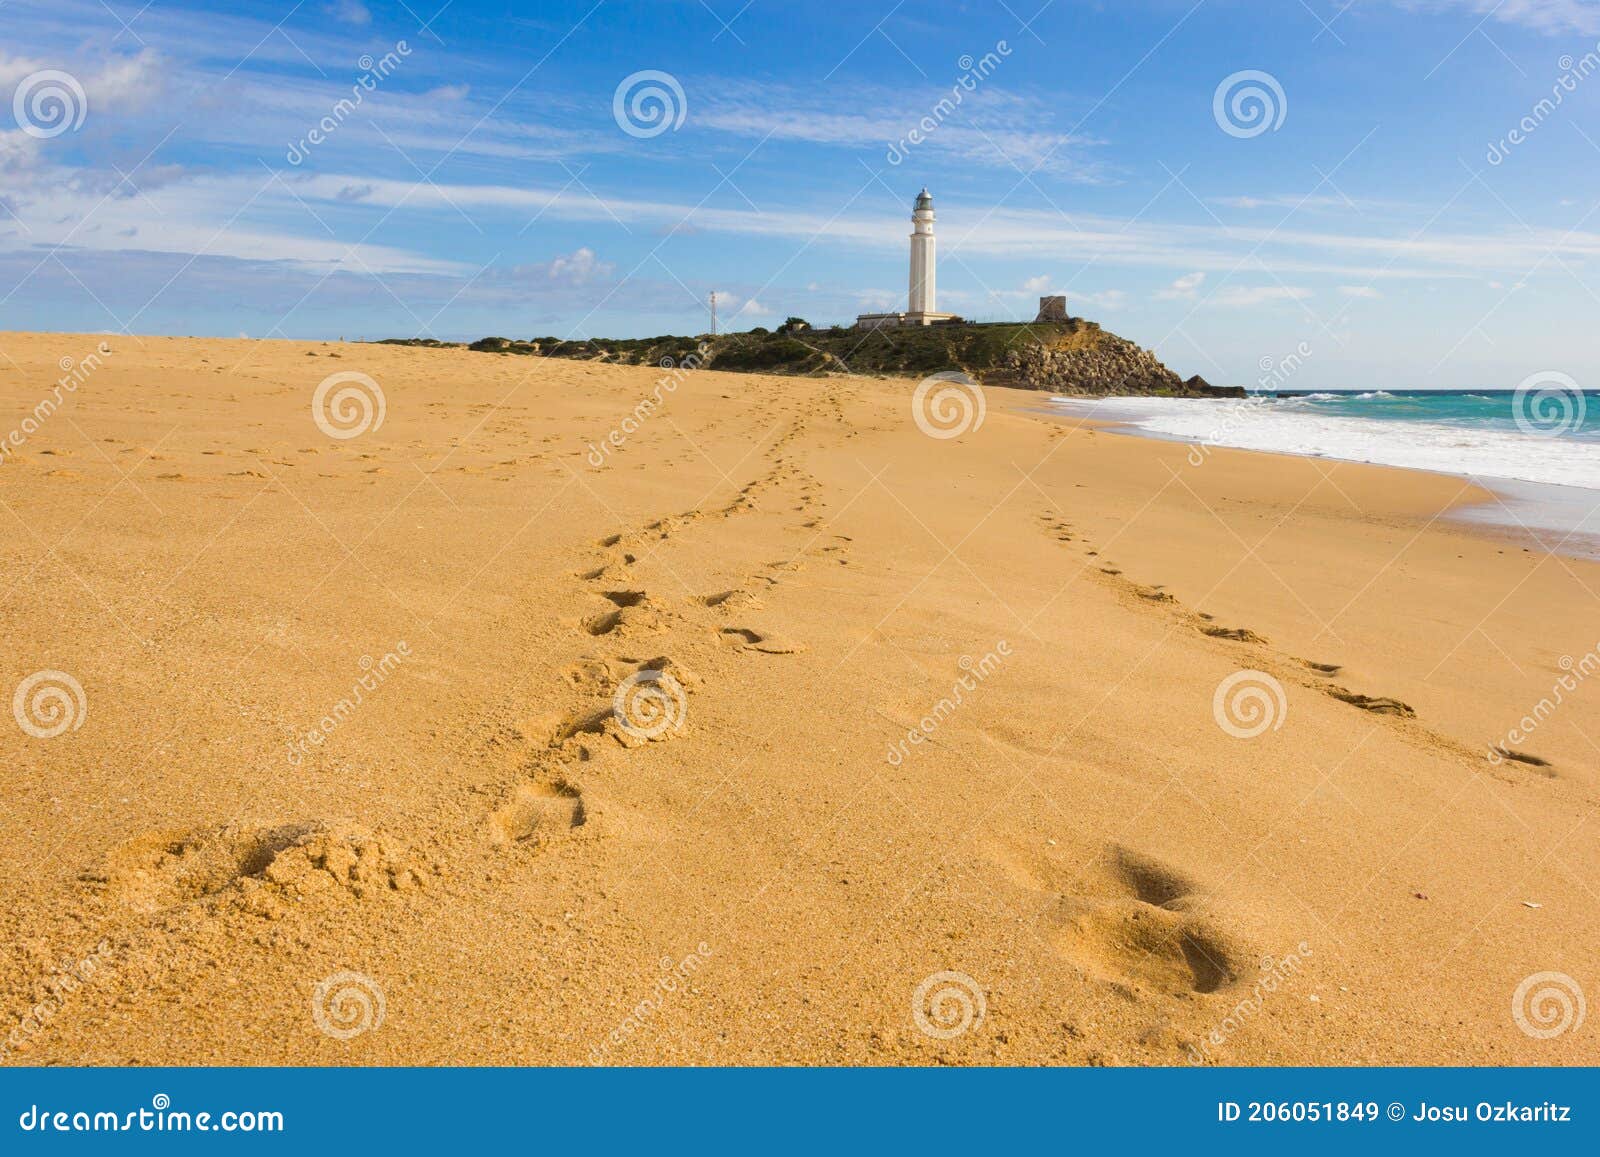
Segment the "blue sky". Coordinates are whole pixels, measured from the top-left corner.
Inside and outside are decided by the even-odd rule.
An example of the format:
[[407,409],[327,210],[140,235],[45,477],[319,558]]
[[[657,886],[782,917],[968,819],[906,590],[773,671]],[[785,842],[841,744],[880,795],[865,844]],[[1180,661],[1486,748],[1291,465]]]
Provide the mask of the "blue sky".
[[[1039,295],[1060,291],[1071,309],[1156,350],[1183,374],[1252,384],[1265,363],[1308,348],[1294,386],[1506,386],[1552,368],[1600,386],[1600,0],[1126,0],[779,4],[773,0],[485,4],[473,0],[313,0],[209,5],[140,0],[0,0],[0,328],[318,338],[693,334],[706,329],[705,294],[717,289],[732,327],[769,326],[796,313],[819,324],[904,304],[909,203],[924,183],[939,209],[940,306],[977,319],[1031,318]],[[627,94],[654,82],[670,103],[670,124],[629,120]],[[1230,112],[1226,96],[1252,83],[1268,94],[1270,127]],[[67,124],[26,99],[63,72]],[[624,91],[622,122],[616,93],[636,72],[666,73]]]

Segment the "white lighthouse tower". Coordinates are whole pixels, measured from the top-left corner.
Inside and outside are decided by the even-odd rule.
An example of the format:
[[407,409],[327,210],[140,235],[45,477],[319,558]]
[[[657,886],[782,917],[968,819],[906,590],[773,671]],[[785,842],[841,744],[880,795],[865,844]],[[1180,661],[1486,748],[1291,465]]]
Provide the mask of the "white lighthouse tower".
[[934,313],[936,309],[936,243],[933,228],[935,217],[931,196],[925,186],[916,199],[912,215],[913,229],[910,239],[909,322],[918,325],[924,316]]
[[908,310],[904,312],[861,314],[857,319],[858,328],[888,328],[904,326],[920,326],[961,320],[958,315],[936,312],[936,243],[933,229],[935,218],[932,197],[924,187],[915,200],[912,216],[913,231],[910,237],[910,257]]

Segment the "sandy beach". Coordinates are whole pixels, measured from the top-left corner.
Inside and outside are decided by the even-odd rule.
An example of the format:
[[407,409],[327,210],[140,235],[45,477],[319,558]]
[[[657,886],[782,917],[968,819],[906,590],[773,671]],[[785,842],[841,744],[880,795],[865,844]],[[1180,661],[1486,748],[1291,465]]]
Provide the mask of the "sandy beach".
[[[1443,515],[1486,494],[1448,476],[1217,449],[1205,454],[1039,416],[1039,394],[989,388],[983,422],[947,439],[918,428],[910,381],[687,373],[662,392],[662,369],[380,345],[145,338],[88,335],[1,334],[0,387],[9,413],[31,414],[68,371],[83,379],[10,443],[0,473],[6,650],[1,897],[0,1046],[5,1064],[1594,1064],[1594,1030],[1544,1035],[1553,972],[1595,989],[1600,946],[1598,564],[1547,554]],[[313,393],[338,373],[367,375],[384,400],[361,433],[314,420]],[[1497,744],[1544,762],[1488,758]]]

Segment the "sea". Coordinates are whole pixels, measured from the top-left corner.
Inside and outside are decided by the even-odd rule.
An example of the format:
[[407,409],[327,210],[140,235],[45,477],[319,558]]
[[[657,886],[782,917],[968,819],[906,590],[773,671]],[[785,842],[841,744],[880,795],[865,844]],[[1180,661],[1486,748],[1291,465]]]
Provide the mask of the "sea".
[[1117,423],[1123,432],[1191,443],[1201,454],[1207,446],[1221,446],[1417,469],[1470,478],[1497,496],[1497,501],[1461,508],[1456,517],[1520,531],[1551,551],[1600,558],[1600,391],[1582,391],[1560,378],[1516,390],[1355,390],[1260,393],[1238,400],[1120,397],[1100,399],[1051,398],[1052,410]]

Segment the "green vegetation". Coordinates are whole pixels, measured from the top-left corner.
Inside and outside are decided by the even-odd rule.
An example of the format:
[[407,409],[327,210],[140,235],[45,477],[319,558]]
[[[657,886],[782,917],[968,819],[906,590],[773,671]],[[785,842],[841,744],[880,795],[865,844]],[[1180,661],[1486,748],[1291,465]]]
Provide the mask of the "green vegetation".
[[[1183,393],[1211,391],[1197,378],[1185,383],[1146,352],[1102,329],[1097,323],[1077,318],[1047,323],[963,323],[872,330],[841,326],[814,329],[802,319],[790,317],[774,333],[760,327],[747,332],[696,336],[663,335],[649,338],[565,340],[553,337],[518,340],[489,336],[466,348],[506,356],[535,356],[604,361],[615,364],[719,369],[724,371],[803,375],[841,373],[919,378],[940,371],[960,371],[986,384],[1092,392]],[[441,346],[431,339],[389,339],[389,344]]]
[[[808,374],[832,372],[917,376],[944,370],[958,370],[977,376],[1003,371],[1008,353],[1022,345],[1039,344],[1055,348],[1088,348],[1097,343],[1102,332],[1097,324],[1079,319],[1047,324],[964,324],[870,330],[839,326],[813,330],[800,318],[790,318],[775,332],[758,329],[743,333],[693,337],[668,335],[636,339],[595,339],[567,341],[551,336],[522,341],[492,336],[473,343],[467,348],[500,354],[560,357],[639,365],[682,362],[704,344],[708,351],[704,361],[718,369],[749,372]],[[442,345],[430,339],[389,339],[389,344]]]

